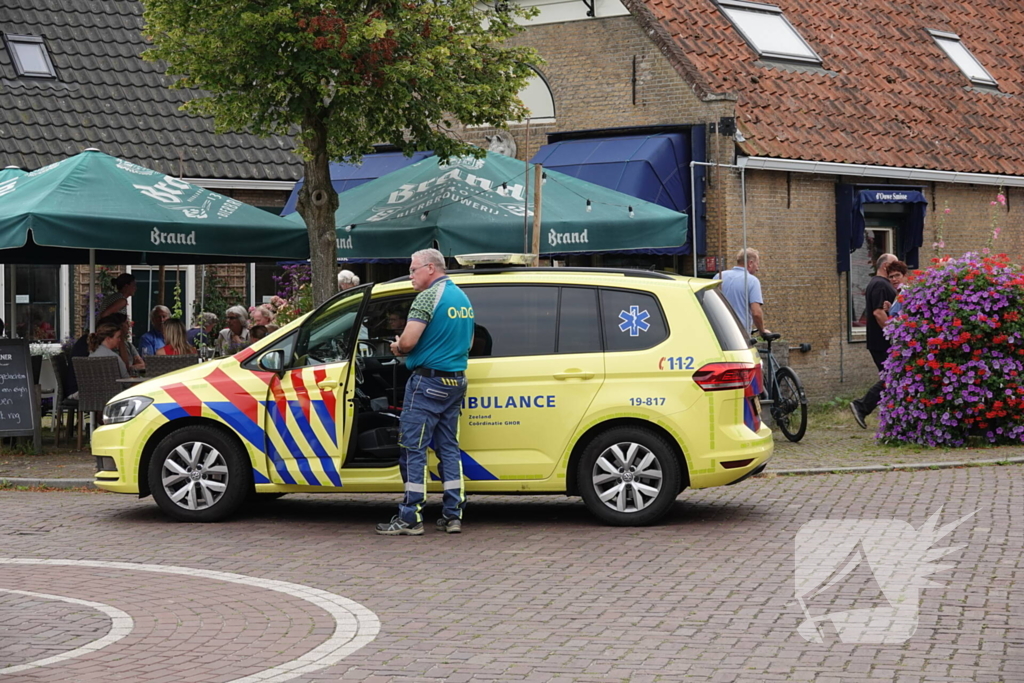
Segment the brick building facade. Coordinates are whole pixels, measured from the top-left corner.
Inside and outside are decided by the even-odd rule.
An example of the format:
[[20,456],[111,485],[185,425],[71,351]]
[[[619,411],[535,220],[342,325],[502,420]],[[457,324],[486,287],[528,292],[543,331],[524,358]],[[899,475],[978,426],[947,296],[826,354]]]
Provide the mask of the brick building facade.
[[[840,185],[879,189],[896,187],[920,190],[928,203],[918,261],[923,268],[932,257],[980,250],[988,246],[994,225],[1003,227],[994,250],[1024,257],[1024,174],[1018,150],[1006,153],[982,142],[978,128],[1008,126],[1022,85],[1020,71],[1006,68],[1020,62],[1024,45],[1018,35],[998,49],[987,44],[979,17],[958,28],[959,35],[994,75],[1000,92],[969,82],[951,61],[938,61],[928,29],[951,29],[941,10],[962,4],[949,0],[911,17],[876,26],[866,36],[857,32],[862,10],[828,10],[823,1],[777,3],[787,20],[822,56],[816,65],[764,56],[729,22],[720,5],[696,0],[625,0],[624,5],[598,5],[595,17],[586,16],[586,5],[548,4],[516,41],[535,47],[546,62],[540,70],[553,98],[556,119],[532,126],[509,124],[521,159],[531,159],[552,132],[564,139],[598,130],[608,135],[642,132],[645,127],[705,125],[707,162],[723,166],[709,168],[705,196],[707,238],[699,263],[712,256],[718,270],[728,268],[744,242],[761,251],[766,324],[790,345],[789,362],[799,373],[812,400],[857,394],[876,377],[855,318],[863,307],[859,286],[867,279],[872,247],[896,249],[893,239],[909,228],[905,212],[879,206],[866,206],[867,246],[854,254],[850,272],[837,271],[838,190]],[[928,69],[929,100],[914,84],[903,94],[892,72],[910,81],[909,69]],[[898,29],[914,42],[902,56],[884,49],[883,37]],[[477,128],[461,132],[483,146],[494,130]],[[691,274],[694,263],[689,255],[675,262],[682,273]],[[745,159],[775,161],[762,171]],[[883,54],[855,52],[866,43]],[[1001,191],[1007,199],[1006,205],[992,203]],[[794,160],[794,170],[772,170]],[[815,172],[817,163],[833,172]],[[981,153],[971,156],[971,140]],[[918,126],[904,133],[896,126]],[[888,71],[880,60],[894,61]]]

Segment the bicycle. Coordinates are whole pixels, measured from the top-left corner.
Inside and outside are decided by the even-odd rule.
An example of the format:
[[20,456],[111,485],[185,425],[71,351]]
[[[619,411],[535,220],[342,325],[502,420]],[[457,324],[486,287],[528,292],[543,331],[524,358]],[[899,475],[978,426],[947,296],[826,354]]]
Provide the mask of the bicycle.
[[772,353],[771,346],[772,342],[781,338],[781,334],[771,333],[761,336],[768,348],[758,350],[764,358],[762,366],[764,382],[764,391],[767,398],[761,399],[762,406],[767,406],[773,419],[787,439],[794,443],[800,441],[806,432],[807,422],[807,401],[803,387],[796,373],[790,367],[781,367]]

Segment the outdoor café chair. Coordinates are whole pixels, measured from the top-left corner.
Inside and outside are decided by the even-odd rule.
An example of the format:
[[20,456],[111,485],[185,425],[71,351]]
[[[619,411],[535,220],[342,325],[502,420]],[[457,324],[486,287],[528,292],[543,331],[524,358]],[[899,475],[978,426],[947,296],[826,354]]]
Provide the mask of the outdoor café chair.
[[87,412],[92,413],[91,430],[96,427],[97,413],[101,413],[108,401],[125,388],[116,381],[120,375],[118,364],[119,359],[111,356],[105,357],[80,357],[72,358],[79,388],[78,425],[78,449],[82,449],[82,430],[83,414]]
[[199,362],[199,357],[196,353],[189,355],[175,355],[161,356],[153,355],[145,357],[145,375],[147,379],[153,377],[165,374],[169,372],[194,365]]
[[70,442],[71,430],[74,424],[74,416],[78,410],[78,398],[68,398],[65,393],[68,382],[67,378],[69,371],[67,354],[62,352],[51,357],[50,360],[56,380],[53,401],[53,416],[51,424],[55,438],[55,445],[59,447],[60,435],[64,425],[64,416],[67,415],[67,437]]

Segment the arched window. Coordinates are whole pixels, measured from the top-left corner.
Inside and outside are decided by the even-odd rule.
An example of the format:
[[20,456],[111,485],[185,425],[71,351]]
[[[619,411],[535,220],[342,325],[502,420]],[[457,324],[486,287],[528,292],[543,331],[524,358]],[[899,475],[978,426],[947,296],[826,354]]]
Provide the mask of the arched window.
[[517,93],[520,99],[529,110],[529,117],[531,122],[544,121],[553,121],[555,117],[555,107],[552,93],[544,77],[534,69],[535,74],[529,78],[527,85]]

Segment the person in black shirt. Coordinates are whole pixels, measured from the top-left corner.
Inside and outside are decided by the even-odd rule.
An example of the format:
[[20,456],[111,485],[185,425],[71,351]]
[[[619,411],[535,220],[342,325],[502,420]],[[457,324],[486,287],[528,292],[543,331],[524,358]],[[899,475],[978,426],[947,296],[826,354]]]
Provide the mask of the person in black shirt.
[[[890,263],[897,261],[897,257],[889,253],[880,255],[876,262],[876,271],[865,290],[866,312],[866,333],[867,347],[880,374],[889,349],[889,341],[884,337],[883,328],[888,323],[887,303],[891,304],[896,299],[897,293],[887,276],[888,267]],[[884,381],[880,378],[863,397],[850,403],[850,408],[859,426],[867,428],[864,418],[876,408],[885,385]]]

